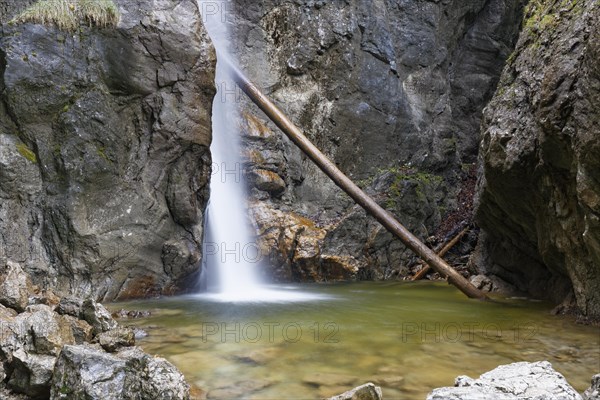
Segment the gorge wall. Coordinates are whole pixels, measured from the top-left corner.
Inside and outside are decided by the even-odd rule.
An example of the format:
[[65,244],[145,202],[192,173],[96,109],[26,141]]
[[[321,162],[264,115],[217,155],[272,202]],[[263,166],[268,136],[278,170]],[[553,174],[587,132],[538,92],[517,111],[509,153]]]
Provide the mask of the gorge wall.
[[582,314],[591,318],[600,318],[600,115],[598,111],[600,106],[600,7],[597,1],[531,1],[526,11],[524,24],[516,49],[503,72],[498,91],[484,114],[481,150],[483,174],[480,186],[477,220],[485,232],[480,243],[480,266],[488,274],[496,275],[514,284],[523,291],[559,302],[566,298],[565,306],[575,305]]
[[210,174],[211,109],[214,92],[214,50],[203,27],[197,4],[192,0],[156,0],[148,1],[116,0],[121,16],[116,27],[96,28],[83,24],[74,32],[60,30],[51,25],[6,23],[31,2],[14,1],[2,2],[0,46],[0,261],[10,260],[20,263],[36,283],[66,293],[106,300],[180,292],[199,270],[203,232],[203,214],[207,199],[207,184]]
[[[472,184],[479,141],[479,129],[482,109],[493,94],[506,58],[512,53],[520,25],[523,2],[515,0],[482,0],[465,3],[441,1],[257,1],[228,1],[221,11],[233,30],[233,51],[241,60],[242,67],[338,166],[423,240],[435,234],[441,238],[453,232],[441,226],[460,210],[468,207],[461,194]],[[252,209],[263,249],[273,268],[265,274],[284,280],[382,279],[406,275],[413,256],[402,244],[359,209],[327,178],[253,108],[248,104],[242,123],[253,198]]]

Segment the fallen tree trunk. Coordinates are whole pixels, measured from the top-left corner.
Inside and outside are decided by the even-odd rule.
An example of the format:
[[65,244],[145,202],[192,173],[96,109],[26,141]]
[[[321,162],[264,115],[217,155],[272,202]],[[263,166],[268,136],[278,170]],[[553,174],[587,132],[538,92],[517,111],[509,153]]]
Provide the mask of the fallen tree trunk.
[[[443,257],[451,248],[455,246],[462,237],[470,230],[466,227],[448,242],[439,250],[436,249],[436,252],[439,257]],[[424,265],[422,269],[413,276],[412,281],[421,280],[432,268],[428,265]]]
[[230,67],[233,78],[240,87],[261,110],[326,174],[359,205],[375,218],[390,232],[396,236],[409,248],[414,252],[437,272],[448,277],[448,281],[470,298],[487,299],[487,296],[451,267],[447,263],[424,244],[390,214],[365,193],[344,174],[315,146],[306,138],[301,130],[293,124],[277,106],[272,102],[242,73],[230,63]]

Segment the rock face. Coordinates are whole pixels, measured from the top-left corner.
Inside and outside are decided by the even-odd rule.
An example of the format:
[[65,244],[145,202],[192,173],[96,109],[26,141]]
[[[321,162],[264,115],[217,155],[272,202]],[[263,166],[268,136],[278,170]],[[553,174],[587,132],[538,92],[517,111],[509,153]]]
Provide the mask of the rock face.
[[[30,399],[68,399],[79,398],[103,400],[108,399],[149,399],[174,400],[187,399],[189,390],[181,373],[164,359],[152,357],[136,347],[132,330],[118,325],[105,308],[92,300],[60,299],[50,293],[36,293],[29,285],[24,309],[18,310],[3,306],[12,293],[0,292],[0,398],[5,399],[19,399],[21,394]],[[6,282],[15,286],[28,278],[19,265],[12,263],[11,268],[16,272],[6,278]]]
[[523,400],[546,399],[581,400],[582,398],[573,387],[571,387],[562,375],[554,370],[548,361],[534,363],[520,362],[501,366],[480,376],[480,378],[475,380],[465,376],[461,376],[456,379],[456,386],[436,389],[428,395],[427,400],[473,400],[482,399]]
[[[482,108],[493,93],[506,57],[511,53],[520,23],[521,0],[483,0],[464,3],[457,2],[371,1],[353,0],[342,2],[306,1],[289,2],[273,0],[259,2],[242,0],[230,3],[220,11],[231,26],[235,51],[248,75],[257,82],[335,163],[422,239],[438,233],[441,222],[461,206],[456,202],[469,168],[477,159],[478,131]],[[261,239],[270,259],[289,259],[295,248],[306,248],[305,242],[310,241],[311,261],[300,271],[291,271],[283,262],[275,266],[275,276],[303,276],[307,279],[329,280],[327,264],[342,265],[340,277],[383,279],[406,274],[406,264],[412,256],[401,244],[364,214],[287,140],[271,130],[249,104],[242,122],[250,182],[259,206],[277,211],[260,211],[261,215],[272,214],[275,219],[269,224],[275,226],[283,212],[290,224],[281,228],[282,241],[273,242],[272,231]],[[309,219],[317,228],[298,232],[295,214]],[[269,225],[264,219],[259,225]]]
[[487,274],[493,274],[538,297],[547,297],[559,303],[573,290],[579,312],[591,318],[600,318],[600,155],[599,127],[600,119],[600,68],[597,61],[600,54],[600,7],[597,1],[582,1],[565,3],[531,2],[526,11],[524,26],[515,51],[504,70],[499,88],[484,115],[481,155],[483,171],[480,187],[477,220],[485,232],[480,245],[481,266]]
[[[117,27],[97,28],[83,24],[77,32],[62,31],[51,25],[27,24],[2,24],[0,41],[0,259],[18,262],[29,272],[34,283],[66,293],[105,299],[137,297],[182,291],[199,271],[203,233],[203,215],[207,199],[207,184],[210,173],[211,110],[214,91],[214,51],[201,22],[201,17],[195,0],[115,0],[121,13]],[[8,1],[1,4],[3,22],[13,17],[28,4],[22,1]]]

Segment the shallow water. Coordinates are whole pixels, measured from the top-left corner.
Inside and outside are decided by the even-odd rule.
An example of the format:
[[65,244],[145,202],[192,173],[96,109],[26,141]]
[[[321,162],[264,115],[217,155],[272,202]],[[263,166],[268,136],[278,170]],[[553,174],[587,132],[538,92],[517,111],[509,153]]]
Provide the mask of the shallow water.
[[144,328],[150,335],[137,343],[148,352],[166,357],[184,373],[188,381],[208,393],[208,398],[289,399],[315,399],[340,393],[359,384],[372,381],[382,386],[385,399],[424,399],[432,388],[452,385],[455,377],[462,374],[475,377],[502,364],[519,361],[549,360],[579,392],[588,388],[591,376],[600,371],[600,328],[577,325],[572,319],[550,316],[548,304],[522,299],[503,299],[496,302],[483,302],[467,299],[454,288],[443,283],[364,283],[276,287],[295,293],[297,301],[256,303],[250,302],[229,303],[216,301],[207,295],[113,304],[112,309],[152,310],[152,317],[122,322]]

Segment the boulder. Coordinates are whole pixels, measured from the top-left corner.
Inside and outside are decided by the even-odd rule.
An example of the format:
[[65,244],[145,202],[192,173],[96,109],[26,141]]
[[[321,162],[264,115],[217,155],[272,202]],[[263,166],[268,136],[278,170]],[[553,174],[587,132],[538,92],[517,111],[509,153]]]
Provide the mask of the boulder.
[[21,349],[13,354],[13,360],[11,367],[13,368],[8,385],[12,390],[18,393],[22,393],[35,399],[39,398],[44,399],[49,397],[50,389],[50,384],[56,359],[54,356],[26,353]]
[[351,390],[339,395],[331,397],[329,400],[382,400],[383,398],[382,391],[380,387],[376,386],[372,383],[368,383],[357,387]]
[[75,339],[71,328],[71,324],[61,316],[53,312],[51,307],[44,305],[35,305],[27,307],[27,312],[20,314],[17,318],[22,320],[27,328],[27,333],[31,335],[33,351],[38,354],[50,355],[57,356],[64,344],[75,344]]
[[59,356],[52,381],[51,392],[51,399],[60,399],[83,398],[94,400],[121,400],[126,399],[171,400],[189,399],[189,388],[180,372],[171,364],[161,358],[154,358],[146,354],[138,348],[133,348],[109,355],[99,347],[87,345],[65,346]]
[[82,318],[92,326],[94,335],[96,335],[117,328],[118,324],[113,318],[111,314],[104,306],[99,303],[97,303],[91,299],[88,299],[83,302],[82,309]]
[[583,399],[586,400],[600,400],[600,374],[596,374],[598,375],[593,376],[591,385],[583,394]]
[[135,345],[135,335],[133,330],[129,328],[123,327],[118,327],[108,331],[100,333],[97,337],[97,339],[102,348],[108,352],[114,352],[124,347],[130,347]]
[[61,299],[56,307],[56,311],[60,314],[65,315],[69,315],[76,318],[81,318],[82,316],[83,304],[83,300],[78,298],[66,296]]
[[456,379],[455,387],[447,387],[435,389],[427,396],[427,400],[484,400],[491,399],[514,400],[539,400],[543,399],[582,400],[581,396],[566,380],[561,374],[554,370],[549,362],[543,361],[533,363],[521,362],[500,366],[491,371],[485,373],[475,380],[462,375]]

